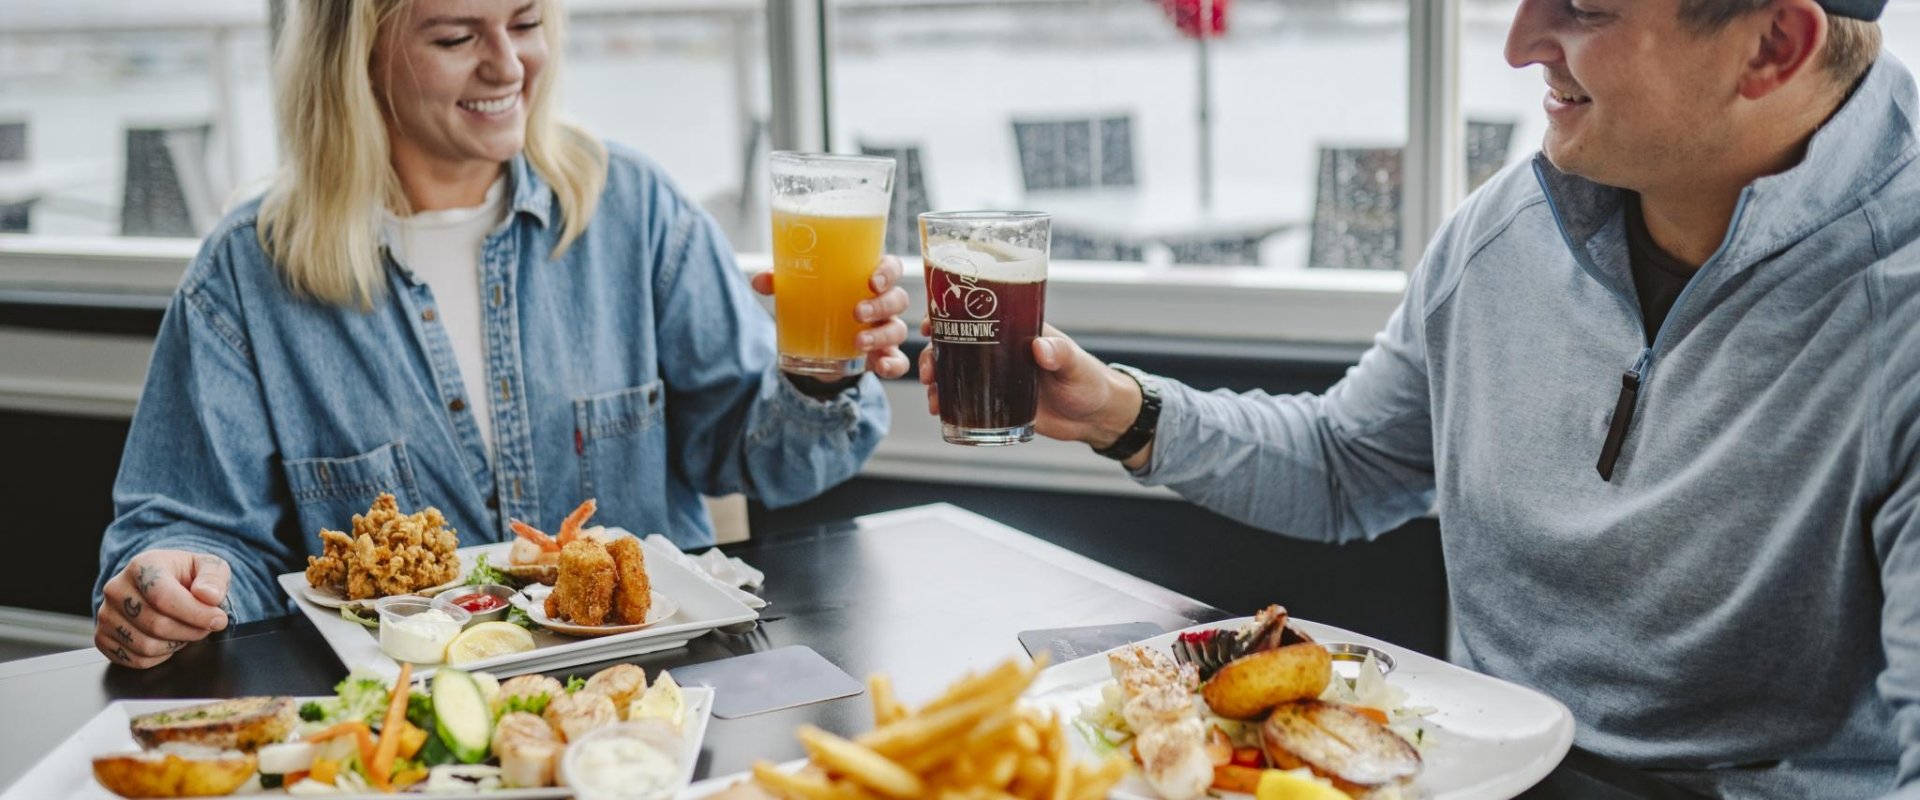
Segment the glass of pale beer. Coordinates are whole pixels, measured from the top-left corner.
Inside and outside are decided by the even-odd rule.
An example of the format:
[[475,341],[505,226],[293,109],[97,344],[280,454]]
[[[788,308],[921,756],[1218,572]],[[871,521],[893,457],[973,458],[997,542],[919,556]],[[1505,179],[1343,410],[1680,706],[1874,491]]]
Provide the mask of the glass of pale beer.
[[892,158],[776,152],[769,157],[774,194],[771,205],[777,335],[780,366],[782,371],[831,380],[861,373],[865,368],[865,355],[856,345],[856,336],[868,326],[856,317],[856,304],[875,296],[870,281],[882,257],[895,165]]
[[1038,212],[974,211],[924,213],[919,218],[938,400],[943,440],[951,443],[979,446],[1012,445],[1032,439],[1038,404],[1038,367],[1031,349],[1043,326],[1050,236],[1050,215]]

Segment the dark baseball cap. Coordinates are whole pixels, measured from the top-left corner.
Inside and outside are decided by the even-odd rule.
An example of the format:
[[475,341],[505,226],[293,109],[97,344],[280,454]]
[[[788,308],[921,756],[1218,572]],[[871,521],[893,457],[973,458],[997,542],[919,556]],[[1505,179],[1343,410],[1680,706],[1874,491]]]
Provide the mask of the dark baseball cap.
[[1819,4],[1831,15],[1875,22],[1881,15],[1888,0],[1819,0]]

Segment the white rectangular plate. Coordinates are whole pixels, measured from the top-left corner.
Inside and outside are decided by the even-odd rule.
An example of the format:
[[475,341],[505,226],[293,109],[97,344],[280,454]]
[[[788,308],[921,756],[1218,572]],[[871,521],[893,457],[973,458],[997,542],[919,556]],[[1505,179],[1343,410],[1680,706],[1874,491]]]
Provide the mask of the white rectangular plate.
[[[678,647],[715,628],[758,619],[758,613],[662,554],[655,545],[642,541],[648,553],[647,570],[652,587],[678,602],[676,614],[654,625],[637,631],[596,638],[573,638],[538,629],[533,631],[536,649],[462,665],[462,669],[487,671],[504,678]],[[337,609],[327,608],[305,599],[307,583],[303,572],[279,575],[279,584],[310,619],[347,669],[362,668],[390,679],[398,674],[399,664],[379,650],[378,631],[342,618]],[[468,574],[479,554],[486,554],[491,565],[505,566],[511,542],[461,548],[456,551],[462,562],[462,576]],[[434,667],[415,666],[415,678],[432,674]]]
[[[1515,797],[1547,776],[1569,751],[1575,730],[1572,716],[1563,704],[1534,690],[1476,673],[1407,649],[1338,628],[1296,619],[1296,623],[1321,643],[1357,642],[1385,650],[1397,663],[1387,682],[1407,691],[1409,707],[1433,707],[1422,755],[1424,767],[1414,785],[1417,796],[1429,800],[1504,800]],[[1060,712],[1068,724],[1086,706],[1099,702],[1102,685],[1112,679],[1105,653],[1054,666],[1042,672],[1021,702]],[[1123,800],[1159,800],[1158,794],[1135,772],[1108,795]],[[749,777],[745,773],[712,778],[689,787],[681,800],[704,798]],[[1169,654],[1179,631],[1140,642]],[[1069,729],[1067,738],[1085,759],[1095,759],[1092,749],[1077,732]],[[1192,630],[1239,626],[1245,620],[1231,620],[1188,628]],[[1243,798],[1249,795],[1210,791],[1213,796]]]
[[[142,714],[201,703],[209,700],[122,700],[110,704],[17,781],[0,800],[121,800],[92,777],[92,759],[97,756],[139,750],[128,729],[131,718]],[[682,687],[687,706],[685,745],[680,757],[680,786],[690,783],[708,726],[714,690],[703,687]],[[494,792],[460,795],[478,800],[548,800],[572,796],[572,791],[558,786],[538,789],[505,789]],[[392,800],[397,797],[433,797],[437,795],[404,793],[400,794],[326,795],[330,800]],[[282,790],[265,790],[228,796],[276,798],[289,796]]]
[[[1432,707],[1422,751],[1423,769],[1413,786],[1431,800],[1506,800],[1521,793],[1549,774],[1571,748],[1575,721],[1565,705],[1539,692],[1455,666],[1429,656],[1339,628],[1295,619],[1295,623],[1321,643],[1352,642],[1369,645],[1387,652],[1397,664],[1387,681],[1407,692],[1407,707]],[[1069,721],[1100,699],[1100,687],[1112,678],[1105,653],[1064,663],[1043,671],[1029,691],[1024,702],[1059,711]],[[1119,784],[1109,796],[1129,800],[1158,800],[1159,796],[1137,773]],[[1144,640],[1141,644],[1169,653],[1180,631]],[[1239,626],[1245,620],[1230,620],[1186,629],[1193,630]],[[1090,759],[1092,749],[1076,731],[1069,738]],[[1247,797],[1221,791],[1220,796]]]

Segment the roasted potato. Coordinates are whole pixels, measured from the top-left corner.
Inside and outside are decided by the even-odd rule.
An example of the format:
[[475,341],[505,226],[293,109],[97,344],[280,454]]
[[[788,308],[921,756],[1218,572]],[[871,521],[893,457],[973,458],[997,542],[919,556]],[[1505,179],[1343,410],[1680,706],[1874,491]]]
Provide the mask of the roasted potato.
[[1255,653],[1235,660],[1223,667],[1201,687],[1202,698],[1214,712],[1224,717],[1247,720],[1259,718],[1264,712],[1283,702],[1319,697],[1331,680],[1331,658],[1325,649],[1314,643],[1300,643]]
[[93,774],[101,785],[114,793],[127,798],[161,798],[218,796],[230,794],[246,782],[256,771],[256,757],[251,754],[228,751],[205,757],[184,757],[171,753],[133,753],[98,757],[93,760]]
[[1347,706],[1313,700],[1300,700],[1279,705],[1261,728],[1262,746],[1273,766],[1282,769],[1304,767],[1333,780],[1339,788],[1348,792],[1367,791],[1410,779],[1419,773],[1423,765],[1417,750],[1387,728]]

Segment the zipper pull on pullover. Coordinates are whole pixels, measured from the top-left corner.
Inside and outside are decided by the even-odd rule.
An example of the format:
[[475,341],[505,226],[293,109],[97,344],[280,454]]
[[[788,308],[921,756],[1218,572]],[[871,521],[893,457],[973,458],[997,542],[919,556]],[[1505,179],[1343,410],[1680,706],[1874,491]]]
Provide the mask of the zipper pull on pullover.
[[1610,482],[1624,439],[1632,424],[1644,371],[1650,360],[1650,348],[1644,349],[1636,361],[1622,376],[1622,383],[1608,432],[1605,438],[1596,468],[1603,481]]

